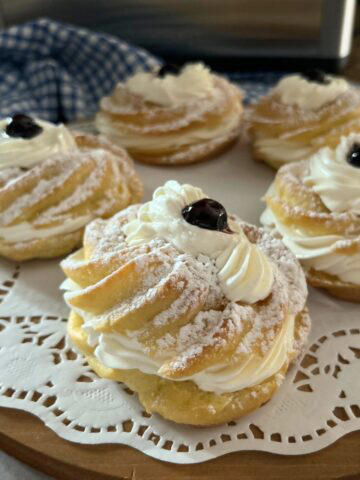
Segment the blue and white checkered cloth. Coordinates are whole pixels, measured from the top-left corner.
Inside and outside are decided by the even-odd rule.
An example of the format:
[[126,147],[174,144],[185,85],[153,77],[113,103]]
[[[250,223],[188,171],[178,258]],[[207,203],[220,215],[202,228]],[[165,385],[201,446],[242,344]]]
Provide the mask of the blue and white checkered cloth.
[[19,112],[25,113],[51,121],[72,121],[88,117],[97,111],[100,98],[110,93],[117,82],[122,80],[137,69],[148,70],[159,64],[159,60],[144,50],[105,34],[92,32],[85,29],[44,19],[39,19],[0,32],[0,118]]
[[[162,63],[159,59],[142,49],[131,45],[117,38],[105,34],[92,32],[86,29],[56,22],[44,18],[13,27],[0,32],[0,118],[19,112],[55,122],[62,121],[69,122],[89,117],[96,113],[100,99],[104,96],[110,94],[117,82],[121,81],[137,70],[149,70]],[[280,77],[281,73],[271,72],[263,73],[229,72],[230,79],[240,84],[246,94],[245,102],[249,103],[265,93]]]

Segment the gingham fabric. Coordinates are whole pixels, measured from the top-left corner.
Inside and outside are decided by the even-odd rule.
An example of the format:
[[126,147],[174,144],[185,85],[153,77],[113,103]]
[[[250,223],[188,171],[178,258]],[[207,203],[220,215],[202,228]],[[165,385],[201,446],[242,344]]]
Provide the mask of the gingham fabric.
[[44,19],[38,19],[0,32],[0,118],[19,112],[25,113],[52,121],[73,121],[93,115],[97,110],[100,98],[110,93],[117,82],[121,80],[138,69],[149,70],[160,63],[156,58],[144,50],[105,34],[91,32],[85,29]]
[[229,79],[234,82],[239,84],[245,93],[244,104],[250,104],[256,102],[260,96],[267,94],[270,89],[278,82],[280,78],[291,72],[228,72]]
[[[66,24],[55,22],[48,19],[39,19],[19,26],[15,26],[0,32],[0,118],[19,112],[55,122],[62,121],[69,122],[86,118],[92,116],[98,109],[99,100],[112,91],[115,85],[137,70],[149,70],[159,65],[162,61],[143,49],[131,45],[115,37]],[[277,72],[252,73],[246,72],[229,72],[228,77],[242,87],[246,93],[245,103],[250,103],[265,93],[285,73]]]

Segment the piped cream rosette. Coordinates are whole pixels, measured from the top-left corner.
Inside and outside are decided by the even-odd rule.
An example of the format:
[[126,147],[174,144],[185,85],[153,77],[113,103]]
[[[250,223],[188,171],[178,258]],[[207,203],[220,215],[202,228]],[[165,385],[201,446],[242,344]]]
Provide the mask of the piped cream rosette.
[[281,165],[305,159],[322,147],[326,146],[333,148],[339,143],[340,137],[355,132],[360,132],[360,95],[359,90],[349,84],[345,79],[323,74],[317,71],[317,76],[311,79],[301,75],[292,75],[284,77],[269,94],[265,96],[254,106],[251,117],[250,133],[253,141],[253,154],[256,159],[266,162],[274,168],[278,169]]
[[76,142],[73,135],[64,124],[54,124],[37,118],[34,122],[38,129],[39,133],[29,138],[23,138],[19,136],[14,137],[7,134],[6,130],[8,126],[12,122],[11,118],[0,120],[0,172],[8,168],[18,167],[20,168],[29,169],[53,155],[67,153],[77,149]]
[[[148,412],[156,412],[175,422],[198,425],[211,425],[229,421],[257,408],[271,397],[281,383],[289,364],[301,350],[310,326],[305,302],[307,295],[305,278],[296,259],[282,243],[258,228],[245,224],[232,215],[223,229],[212,229],[226,212],[221,205],[216,212],[209,207],[211,200],[198,188],[170,181],[156,190],[151,201],[142,205],[130,207],[108,220],[96,220],[86,227],[83,248],[62,262],[62,267],[68,278],[63,284],[65,299],[71,310],[68,326],[69,335],[99,376],[126,383],[135,392]],[[192,220],[184,214],[190,207]]]
[[[261,222],[264,226],[280,235],[287,247],[293,251],[304,267],[308,280],[312,285],[325,288],[333,294],[347,300],[360,302],[360,135],[352,134],[347,137],[343,137],[336,149],[322,148],[307,161],[299,162],[282,167],[277,173],[274,183],[265,196],[267,207],[261,218]],[[353,152],[353,157],[358,166],[351,164],[351,152]]]
[[97,128],[112,141],[126,148],[136,160],[157,164],[184,164],[203,160],[226,148],[239,136],[242,113],[242,91],[224,78],[211,73],[209,69],[202,64],[188,64],[177,74],[168,74],[162,77],[153,72],[140,72],[132,76],[125,82],[117,85],[111,96],[103,98],[96,119]]
[[111,144],[107,141],[90,135],[73,134],[63,125],[56,125],[40,120],[35,120],[39,132],[32,138],[12,137],[5,132],[12,119],[7,119],[0,122],[0,255],[16,260],[44,257],[48,258],[66,254],[81,244],[84,226],[96,217],[108,217],[132,203],[138,202],[142,195],[142,185],[134,170],[132,162],[124,150]]

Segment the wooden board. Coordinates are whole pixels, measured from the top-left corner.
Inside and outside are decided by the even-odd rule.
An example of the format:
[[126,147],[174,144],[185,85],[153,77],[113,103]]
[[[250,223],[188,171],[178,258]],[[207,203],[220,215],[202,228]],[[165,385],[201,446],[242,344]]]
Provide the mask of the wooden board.
[[352,433],[322,451],[304,456],[283,456],[258,452],[239,452],[230,454],[205,463],[193,465],[175,465],[155,460],[127,446],[115,445],[80,445],[63,440],[43,425],[39,419],[25,412],[0,407],[0,447],[6,452],[24,462],[60,480],[213,480],[217,479],[240,480],[264,479],[269,480],[331,480],[335,479],[348,480],[360,480],[360,431]]

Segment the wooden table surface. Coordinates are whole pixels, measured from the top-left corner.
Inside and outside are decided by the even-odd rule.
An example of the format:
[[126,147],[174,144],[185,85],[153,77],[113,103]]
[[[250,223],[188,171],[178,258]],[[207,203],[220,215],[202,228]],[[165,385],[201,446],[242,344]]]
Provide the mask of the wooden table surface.
[[205,480],[225,479],[234,480],[253,480],[257,479],[276,480],[286,479],[291,480],[333,480],[337,479],[348,480],[360,480],[360,432],[351,433],[334,444],[319,452],[303,456],[283,456],[258,452],[240,452],[229,454],[208,462],[192,465],[178,465],[157,461],[129,447],[120,445],[80,445],[63,440],[43,425],[39,419],[25,412],[0,407],[0,446],[4,451],[35,468],[61,480]]

